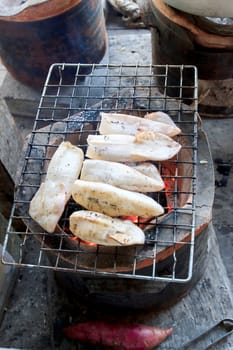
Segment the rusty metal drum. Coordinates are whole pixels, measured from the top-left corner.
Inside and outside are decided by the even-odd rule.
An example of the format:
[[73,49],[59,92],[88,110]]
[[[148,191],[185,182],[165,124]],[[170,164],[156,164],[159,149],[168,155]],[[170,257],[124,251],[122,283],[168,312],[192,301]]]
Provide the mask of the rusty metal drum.
[[[107,36],[104,15],[101,1],[97,0],[73,0],[66,2],[59,0],[51,0],[29,7],[21,12],[12,16],[0,16],[0,54],[2,62],[10,74],[17,80],[24,84],[36,89],[42,89],[50,66],[54,63],[99,63],[102,59],[106,51]],[[74,72],[71,72],[70,76],[74,77]],[[69,76],[67,76],[67,83],[69,83]]]

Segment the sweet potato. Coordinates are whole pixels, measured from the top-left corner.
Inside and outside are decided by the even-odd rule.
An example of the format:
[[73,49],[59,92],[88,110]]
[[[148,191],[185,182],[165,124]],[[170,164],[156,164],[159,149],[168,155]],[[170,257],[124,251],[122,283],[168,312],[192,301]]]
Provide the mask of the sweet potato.
[[97,321],[95,322],[87,322],[75,324],[67,327],[64,330],[65,335],[70,338],[83,342],[108,346],[112,347],[113,349],[130,350],[148,350],[152,349],[161,343],[172,334],[173,328],[162,329],[140,324],[119,324]]

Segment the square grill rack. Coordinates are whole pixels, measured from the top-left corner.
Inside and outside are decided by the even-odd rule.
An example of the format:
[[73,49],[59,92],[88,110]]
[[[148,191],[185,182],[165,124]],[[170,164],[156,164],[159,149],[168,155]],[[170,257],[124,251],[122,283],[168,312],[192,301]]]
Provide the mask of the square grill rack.
[[[82,275],[102,277],[116,277],[157,281],[186,282],[192,277],[195,233],[195,202],[196,180],[198,111],[197,70],[194,66],[156,65],[143,65],[63,64],[51,65],[41,96],[32,132],[27,138],[19,168],[14,201],[4,243],[2,260],[4,264],[52,269],[58,271],[76,272]],[[73,240],[70,232],[67,233],[68,217],[77,207],[71,198],[59,223],[60,229],[53,234],[45,233],[30,217],[28,213],[30,200],[38,188],[45,174],[45,165],[51,158],[48,150],[55,149],[62,140],[69,140],[86,151],[86,139],[88,135],[98,133],[99,117],[100,111],[124,112],[140,116],[153,111],[166,111],[183,132],[176,139],[182,143],[182,151],[190,156],[181,160],[180,153],[173,159],[167,162],[175,171],[171,174],[162,172],[163,164],[156,164],[166,180],[172,180],[172,188],[158,192],[156,199],[160,202],[169,193],[173,204],[169,211],[167,200],[163,203],[166,213],[165,218],[158,218],[146,234],[146,242],[144,246],[106,248],[101,246],[86,246],[78,240]],[[27,254],[31,241],[35,242],[35,237],[39,247],[35,254]],[[161,270],[159,264],[168,258],[170,267]],[[17,247],[12,254],[14,261],[7,259],[12,244]],[[178,167],[183,164],[187,165],[188,172],[180,173]],[[185,272],[178,271],[179,264],[185,266]],[[180,182],[189,182],[189,186],[180,187]],[[179,199],[184,195],[189,200],[184,203]],[[183,248],[186,254],[180,254]],[[185,220],[179,219],[185,215]]]

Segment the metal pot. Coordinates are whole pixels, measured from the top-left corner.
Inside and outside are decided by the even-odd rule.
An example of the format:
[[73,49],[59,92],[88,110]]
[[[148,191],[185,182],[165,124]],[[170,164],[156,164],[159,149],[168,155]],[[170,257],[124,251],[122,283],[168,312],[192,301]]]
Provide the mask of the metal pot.
[[233,2],[228,0],[222,0],[221,2],[217,0],[191,0],[193,1],[187,0],[164,0],[165,3],[177,9],[191,14],[200,16],[219,17],[233,17]]

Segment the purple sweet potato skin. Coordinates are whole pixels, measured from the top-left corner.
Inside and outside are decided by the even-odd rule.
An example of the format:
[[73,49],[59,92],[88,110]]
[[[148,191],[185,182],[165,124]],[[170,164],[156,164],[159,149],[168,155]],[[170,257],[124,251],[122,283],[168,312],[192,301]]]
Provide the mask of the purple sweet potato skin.
[[140,324],[129,325],[123,324],[115,324],[103,322],[85,322],[72,325],[64,329],[64,332],[67,337],[78,340],[82,342],[90,343],[95,344],[100,344],[111,347],[115,349],[128,350],[148,350],[152,349],[161,343],[171,335],[173,330],[172,328],[162,329]]

